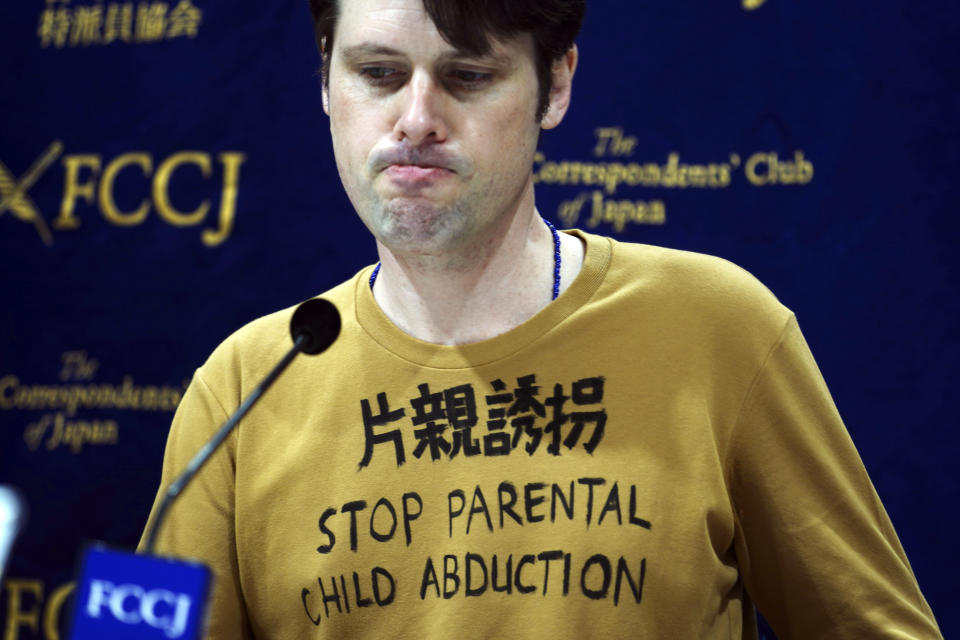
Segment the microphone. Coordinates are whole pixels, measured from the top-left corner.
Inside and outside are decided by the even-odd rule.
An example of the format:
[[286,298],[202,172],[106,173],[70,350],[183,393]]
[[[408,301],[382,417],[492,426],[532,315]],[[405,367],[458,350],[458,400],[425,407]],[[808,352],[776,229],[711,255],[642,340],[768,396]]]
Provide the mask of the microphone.
[[14,541],[23,526],[23,519],[24,503],[16,489],[10,486],[0,485],[0,580],[2,580]]
[[241,420],[300,352],[310,355],[318,354],[330,346],[339,334],[341,323],[339,313],[333,304],[321,297],[306,301],[297,307],[292,317],[290,329],[294,344],[288,352],[249,395],[222,427],[188,464],[184,472],[170,485],[158,510],[146,539],[145,552],[153,553],[157,533],[170,505]]
[[146,536],[145,554],[132,554],[92,547],[83,555],[70,640],[121,638],[132,640],[152,638],[198,638],[202,632],[203,612],[211,580],[210,568],[198,564],[153,556],[157,534],[170,506],[243,418],[299,353],[315,355],[327,349],[338,337],[341,327],[340,315],[333,303],[321,298],[315,298],[300,304],[292,316],[290,330],[293,345],[289,350],[205,445],[191,459],[182,473],[171,483],[158,507]]
[[340,316],[335,306],[324,298],[314,298],[299,305],[292,316],[290,329],[291,337],[296,345],[301,337],[305,338],[299,348],[302,353],[309,355],[316,355],[327,349],[338,337],[341,326]]
[[157,533],[171,503],[183,490],[241,420],[300,352],[310,355],[318,354],[330,346],[339,334],[341,324],[339,312],[333,304],[323,298],[315,298],[302,303],[295,311],[291,320],[290,332],[294,343],[288,352],[247,397],[234,413],[188,464],[184,472],[170,484],[146,538],[145,552],[149,554],[153,553]]

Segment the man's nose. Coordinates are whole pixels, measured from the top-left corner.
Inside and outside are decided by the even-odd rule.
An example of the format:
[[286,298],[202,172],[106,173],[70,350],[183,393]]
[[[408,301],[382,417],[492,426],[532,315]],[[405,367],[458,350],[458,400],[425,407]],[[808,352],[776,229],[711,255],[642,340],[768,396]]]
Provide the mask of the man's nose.
[[428,73],[417,71],[400,94],[401,111],[395,126],[394,133],[398,140],[404,140],[414,146],[429,142],[442,142],[446,140],[448,133],[444,110],[446,97],[443,90]]

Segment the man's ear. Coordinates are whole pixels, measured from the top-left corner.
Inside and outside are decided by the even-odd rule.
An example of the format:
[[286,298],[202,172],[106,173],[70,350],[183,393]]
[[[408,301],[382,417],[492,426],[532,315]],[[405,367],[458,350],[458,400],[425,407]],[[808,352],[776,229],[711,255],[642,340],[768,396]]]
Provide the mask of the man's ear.
[[320,42],[321,64],[321,76],[322,98],[322,106],[325,113],[329,116],[329,77],[330,61],[328,57],[326,37]]
[[559,125],[568,109],[570,103],[573,77],[577,66],[578,58],[578,49],[575,45],[568,50],[566,54],[554,63],[551,71],[552,83],[547,110],[541,122],[541,128],[550,129]]

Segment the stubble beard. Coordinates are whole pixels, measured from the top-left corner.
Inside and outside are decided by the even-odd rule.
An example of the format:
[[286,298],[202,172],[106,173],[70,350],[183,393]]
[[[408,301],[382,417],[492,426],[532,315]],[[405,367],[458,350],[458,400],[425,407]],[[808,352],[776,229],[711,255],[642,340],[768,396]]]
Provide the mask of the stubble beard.
[[377,199],[372,203],[370,219],[373,233],[379,241],[394,253],[413,259],[439,260],[447,267],[463,266],[470,261],[476,249],[470,241],[477,223],[471,206],[461,200],[442,205],[418,198],[394,198],[386,201]]

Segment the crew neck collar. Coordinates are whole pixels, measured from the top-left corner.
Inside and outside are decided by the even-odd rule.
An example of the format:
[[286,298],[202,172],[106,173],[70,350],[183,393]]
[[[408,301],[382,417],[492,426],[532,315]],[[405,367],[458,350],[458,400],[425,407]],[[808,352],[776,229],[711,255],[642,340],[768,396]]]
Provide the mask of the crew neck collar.
[[402,359],[423,367],[442,369],[455,369],[481,366],[507,357],[539,339],[588,301],[595,293],[608,269],[612,252],[612,241],[608,238],[573,230],[564,232],[579,238],[585,242],[585,253],[581,269],[574,281],[559,297],[525,322],[507,332],[480,342],[458,345],[441,345],[429,343],[410,336],[394,325],[377,304],[368,283],[373,266],[364,269],[354,280],[357,321],[365,332],[385,349]]

